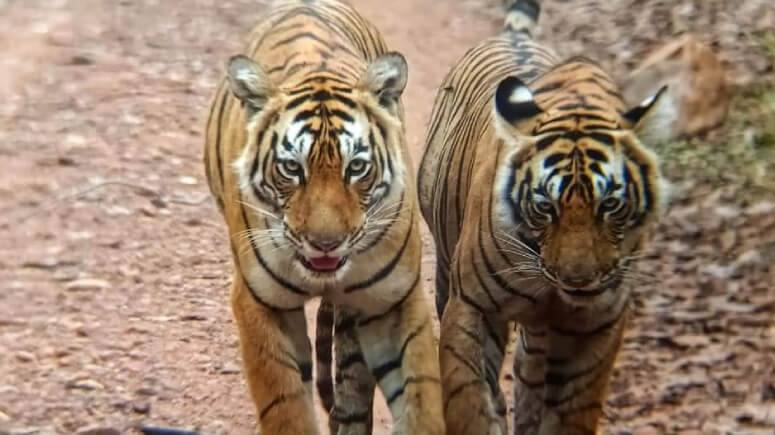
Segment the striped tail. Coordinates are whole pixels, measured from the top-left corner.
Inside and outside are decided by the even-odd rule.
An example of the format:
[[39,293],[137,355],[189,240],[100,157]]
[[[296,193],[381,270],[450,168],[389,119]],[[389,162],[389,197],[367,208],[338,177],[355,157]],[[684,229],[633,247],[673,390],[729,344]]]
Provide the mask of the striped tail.
[[334,307],[332,303],[322,300],[317,312],[316,323],[316,340],[315,345],[316,361],[317,389],[323,406],[326,412],[330,412],[334,404],[334,386],[332,376],[332,367],[333,361],[332,356],[334,317]]
[[506,0],[506,13],[504,23],[504,30],[508,33],[522,33],[532,37],[537,25],[540,12],[540,7],[539,0]]

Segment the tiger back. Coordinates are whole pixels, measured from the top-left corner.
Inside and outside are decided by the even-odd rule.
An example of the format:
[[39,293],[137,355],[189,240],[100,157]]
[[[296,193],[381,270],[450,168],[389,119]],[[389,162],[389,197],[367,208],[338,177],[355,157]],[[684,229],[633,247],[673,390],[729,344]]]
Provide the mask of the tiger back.
[[[419,214],[404,133],[401,96],[407,81],[407,65],[402,55],[388,51],[378,31],[348,4],[337,0],[288,0],[269,8],[251,34],[244,54],[231,57],[214,97],[207,123],[204,162],[210,188],[227,226],[234,268],[231,292],[232,310],[239,330],[244,369],[262,434],[318,434],[312,396],[312,356],[303,307],[308,300],[322,298],[319,331],[325,335],[318,341],[319,383],[333,433],[370,433],[372,400],[376,384],[387,399],[395,424],[394,433],[443,434],[438,362],[428,308],[420,288]],[[330,388],[332,344],[336,355],[336,384]],[[333,333],[333,344],[324,336]]]
[[506,404],[498,381],[512,320],[519,324],[514,370],[514,432],[521,434],[578,434],[595,433],[609,379],[629,312],[631,280],[638,275],[632,270],[646,236],[663,209],[667,194],[655,155],[645,146],[666,133],[675,113],[663,91],[633,108],[625,103],[615,82],[595,62],[579,57],[563,60],[531,38],[541,8],[536,0],[512,0],[508,2],[504,32],[471,48],[447,75],[436,96],[418,180],[421,210],[435,240],[437,255],[436,295],[439,314],[442,318],[440,352],[445,417],[449,434],[506,434]]

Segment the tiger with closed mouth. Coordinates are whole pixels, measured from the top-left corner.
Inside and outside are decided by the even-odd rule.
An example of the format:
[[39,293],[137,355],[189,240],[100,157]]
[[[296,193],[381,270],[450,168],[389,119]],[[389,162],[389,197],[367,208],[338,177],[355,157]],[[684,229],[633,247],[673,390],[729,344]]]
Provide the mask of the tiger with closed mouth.
[[504,32],[471,48],[448,74],[436,97],[418,180],[418,191],[423,215],[433,234],[437,252],[436,295],[441,324],[440,357],[445,418],[449,435],[506,434],[506,404],[498,382],[511,322],[519,324],[514,368],[515,384],[514,432],[520,434],[595,434],[607,386],[629,312],[632,271],[649,229],[663,210],[667,193],[655,154],[646,146],[664,137],[675,115],[664,89],[634,108],[625,103],[616,84],[603,69],[585,57],[562,60],[531,38],[541,6],[534,0],[508,0]]
[[[376,28],[346,3],[334,0],[288,0],[269,10],[251,34],[245,54],[232,57],[214,97],[207,125],[204,157],[209,186],[228,228],[234,267],[230,301],[239,331],[245,373],[263,434],[318,434],[312,395],[312,356],[303,307],[306,301],[320,296],[323,302],[318,317],[318,385],[329,414],[332,434],[371,434],[373,389],[379,385],[394,417],[394,434],[444,434],[437,350],[434,344],[428,306],[421,291],[419,214],[404,133],[401,95],[407,82],[407,65],[402,55],[388,51]],[[331,385],[332,341],[325,334],[333,334],[336,363],[336,383]]]

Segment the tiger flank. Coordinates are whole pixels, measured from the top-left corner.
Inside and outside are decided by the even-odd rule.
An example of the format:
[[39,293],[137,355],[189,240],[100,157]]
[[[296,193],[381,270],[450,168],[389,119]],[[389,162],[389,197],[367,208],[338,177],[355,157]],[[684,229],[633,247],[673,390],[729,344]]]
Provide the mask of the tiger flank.
[[[245,54],[229,59],[226,76],[216,90],[207,124],[204,158],[210,189],[226,222],[233,257],[232,308],[238,328],[245,372],[262,434],[319,434],[313,405],[312,358],[303,305],[313,297],[322,297],[318,329],[319,386],[323,403],[329,406],[331,431],[335,434],[371,434],[374,385],[381,387],[394,419],[394,434],[444,434],[438,361],[428,307],[421,292],[419,215],[404,135],[401,95],[407,80],[407,65],[401,54],[389,52],[376,29],[347,4],[333,0],[295,0],[282,2],[268,11],[251,34]],[[336,354],[336,383],[332,386],[331,355]]]
[[627,107],[614,81],[596,64],[582,57],[559,61],[553,53],[530,39],[540,10],[536,0],[509,1],[504,32],[473,47],[449,73],[437,94],[418,182],[422,213],[435,239],[437,254],[437,309],[442,315],[440,353],[445,419],[449,435],[506,434],[506,404],[498,383],[511,320],[518,324],[515,364],[515,413],[513,431],[518,434],[596,434],[607,386],[630,310],[630,286],[636,273],[633,268],[652,225],[663,209],[667,194],[656,157],[647,147],[668,131],[674,115],[664,89],[637,107]]

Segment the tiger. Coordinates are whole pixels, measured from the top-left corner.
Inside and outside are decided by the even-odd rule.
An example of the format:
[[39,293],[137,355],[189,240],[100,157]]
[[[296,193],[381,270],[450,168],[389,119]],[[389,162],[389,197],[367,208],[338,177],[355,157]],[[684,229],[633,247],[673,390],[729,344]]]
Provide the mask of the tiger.
[[668,202],[669,184],[662,175],[657,157],[646,145],[665,140],[676,113],[665,87],[635,107],[627,105],[615,81],[597,64],[584,56],[561,59],[551,50],[533,40],[541,5],[535,0],[508,0],[503,32],[472,47],[450,71],[437,92],[417,181],[421,212],[433,236],[436,248],[436,306],[441,319],[439,348],[445,421],[449,435],[507,434],[507,407],[499,382],[507,343],[515,340],[513,434],[596,434],[606,389],[631,309],[630,286],[643,277],[633,269]]
[[[402,95],[409,75],[406,60],[400,53],[389,51],[377,29],[346,2],[335,0],[285,0],[270,7],[251,31],[244,53],[230,57],[212,100],[205,131],[204,164],[210,191],[226,225],[233,266],[230,301],[238,332],[244,372],[257,417],[257,428],[264,434],[319,434],[314,402],[312,347],[307,330],[304,303],[316,298],[323,300],[318,314],[319,330],[334,334],[332,339],[318,339],[317,354],[336,359],[336,385],[320,389],[322,402],[328,406],[331,433],[360,434],[371,433],[373,396],[377,385],[385,396],[394,421],[393,434],[444,434],[438,352],[433,337],[430,306],[421,290],[421,248],[419,208],[405,135]],[[330,370],[319,369],[321,386],[331,379],[331,362],[321,361]]]

